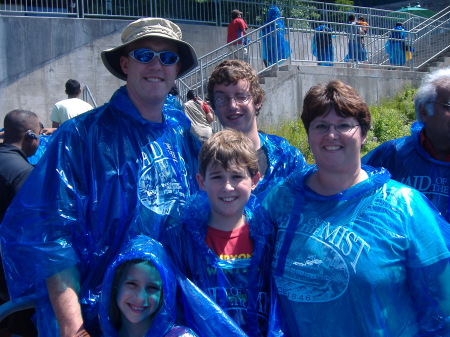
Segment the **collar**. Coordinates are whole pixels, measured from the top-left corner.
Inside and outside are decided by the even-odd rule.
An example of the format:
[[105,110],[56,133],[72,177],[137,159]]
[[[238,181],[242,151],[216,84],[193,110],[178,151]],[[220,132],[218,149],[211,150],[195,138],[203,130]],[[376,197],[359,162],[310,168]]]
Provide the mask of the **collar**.
[[[430,140],[426,137],[425,131],[423,128],[420,132],[419,137],[420,144],[428,154],[432,157],[437,160],[439,160],[437,157],[436,151]],[[450,154],[448,154],[443,161],[446,162],[450,162]]]

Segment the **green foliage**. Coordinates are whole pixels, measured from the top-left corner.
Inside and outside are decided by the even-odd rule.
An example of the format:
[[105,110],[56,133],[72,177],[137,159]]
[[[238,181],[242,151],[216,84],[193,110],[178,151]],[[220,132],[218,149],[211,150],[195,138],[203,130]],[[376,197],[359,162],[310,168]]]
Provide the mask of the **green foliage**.
[[[411,88],[407,88],[398,93],[396,97],[384,100],[378,105],[368,107],[370,108],[372,119],[372,128],[368,133],[366,142],[362,148],[361,155],[363,156],[370,151],[382,143],[389,140],[406,136],[410,134],[410,126],[415,120],[414,106],[413,99],[416,90]],[[308,144],[307,134],[300,119],[293,122],[287,122],[276,128],[270,128],[266,130],[269,133],[275,134],[288,140],[290,144],[298,148],[304,155],[307,162],[313,165],[314,159]]]

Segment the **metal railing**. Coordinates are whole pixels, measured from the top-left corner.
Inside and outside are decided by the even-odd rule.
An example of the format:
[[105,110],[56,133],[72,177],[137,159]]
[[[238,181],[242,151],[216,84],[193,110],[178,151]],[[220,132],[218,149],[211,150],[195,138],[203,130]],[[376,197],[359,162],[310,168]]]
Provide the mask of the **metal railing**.
[[216,66],[225,59],[239,58],[247,60],[259,74],[278,68],[283,65],[317,65],[321,62],[313,54],[312,42],[315,32],[315,28],[322,24],[327,24],[332,30],[334,54],[334,61],[330,62],[335,67],[355,67],[389,69],[419,70],[432,59],[446,50],[450,49],[450,7],[440,13],[437,19],[426,22],[418,29],[413,29],[408,33],[404,44],[414,48],[413,57],[402,65],[393,65],[389,63],[389,56],[386,52],[385,46],[394,30],[380,27],[368,27],[368,34],[359,42],[364,43],[367,59],[363,61],[348,60],[348,45],[350,24],[319,22],[315,20],[310,20],[287,18],[277,19],[284,21],[286,34],[282,37],[288,41],[290,48],[290,55],[271,66],[265,65],[261,56],[263,52],[263,40],[269,38],[275,41],[273,45],[277,45],[280,37],[276,30],[264,35],[262,33],[269,24],[264,25],[257,29],[250,31],[244,38],[249,41],[246,45],[242,44],[238,45],[237,50],[230,52],[230,47],[236,40],[201,57],[197,68],[178,80],[178,86],[182,97],[190,89],[196,90],[201,97],[205,97],[207,80]]
[[[244,12],[244,18],[249,26],[255,28],[263,25],[266,21],[267,13],[270,7],[277,2],[270,1],[209,0],[205,1],[199,0],[1,0],[0,5],[0,15],[15,15],[42,16],[108,18],[133,19],[143,17],[163,17],[174,21],[225,26],[229,23],[231,11],[236,8]],[[372,27],[389,28],[393,27],[396,21],[411,21],[411,27],[415,26],[426,19],[404,12],[398,12],[371,8],[303,0],[287,0],[278,5],[284,17],[298,18],[323,21],[331,23],[343,23],[347,21],[347,17],[351,12],[357,16],[363,15]]]
[[92,93],[87,85],[86,84],[83,88],[82,92],[82,96],[83,100],[89,103],[89,101],[91,101],[95,109],[98,106],[92,94]]

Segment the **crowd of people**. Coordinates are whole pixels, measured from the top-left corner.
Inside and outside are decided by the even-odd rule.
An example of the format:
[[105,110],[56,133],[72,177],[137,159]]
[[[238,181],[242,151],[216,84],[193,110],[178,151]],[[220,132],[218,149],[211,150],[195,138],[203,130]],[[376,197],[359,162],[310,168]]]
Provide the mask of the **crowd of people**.
[[[267,18],[260,31],[260,40],[261,58],[266,68],[274,64],[281,64],[290,57],[291,51],[285,27],[280,9],[275,5],[268,9]],[[370,26],[363,15],[357,17],[351,13],[347,19],[346,25],[341,27],[347,38],[347,52],[343,58],[343,62],[356,63],[368,63],[368,55],[365,38],[369,34]],[[312,53],[320,66],[334,66],[335,58],[335,49],[332,38],[336,37],[337,32],[333,31],[329,23],[321,21],[315,24],[311,23],[314,29],[314,33],[311,40],[311,47]],[[241,11],[236,9],[231,12],[232,19],[228,26],[227,39],[229,57],[249,62],[248,39],[248,28]],[[403,22],[397,22],[391,31],[384,48],[389,58],[389,65],[402,66],[413,57],[414,48],[408,45],[407,40],[408,32],[403,26]]]
[[[35,300],[35,309],[20,318],[31,330],[19,333],[8,320],[5,332],[12,335],[61,337],[116,336],[121,337],[180,336],[441,336],[450,335],[450,229],[449,225],[450,109],[450,67],[425,76],[414,101],[418,120],[409,137],[387,142],[361,159],[361,150],[371,126],[370,109],[355,89],[338,80],[312,86],[305,96],[301,117],[316,164],[308,165],[300,151],[283,138],[260,132],[257,119],[265,99],[256,71],[245,60],[231,59],[218,64],[208,79],[206,103],[190,90],[182,110],[170,103],[167,95],[174,90],[175,80],[197,66],[197,56],[191,45],[183,40],[179,26],[163,18],[143,18],[130,23],[122,33],[120,46],[100,52],[102,60],[109,73],[127,82],[104,105],[59,123],[43,156],[34,167],[26,160],[37,151],[42,128],[35,113],[19,109],[6,114],[4,142],[0,145],[0,241],[5,283],[0,283],[0,298],[3,302],[27,296]],[[349,58],[359,58],[363,37],[349,40]],[[318,53],[321,62],[329,63],[331,51]],[[212,130],[213,120],[217,119],[224,130]],[[315,33],[331,33],[324,26]],[[317,38],[316,45],[326,38]]]

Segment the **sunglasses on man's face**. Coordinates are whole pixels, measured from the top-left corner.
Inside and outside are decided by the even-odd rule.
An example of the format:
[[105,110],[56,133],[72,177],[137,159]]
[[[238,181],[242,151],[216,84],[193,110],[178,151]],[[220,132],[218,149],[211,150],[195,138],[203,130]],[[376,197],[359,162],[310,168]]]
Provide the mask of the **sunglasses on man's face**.
[[152,62],[152,61],[156,55],[162,64],[167,66],[176,64],[180,59],[178,54],[174,52],[168,51],[164,51],[156,52],[149,49],[142,48],[140,49],[136,49],[129,52],[129,56],[138,62],[146,64]]

